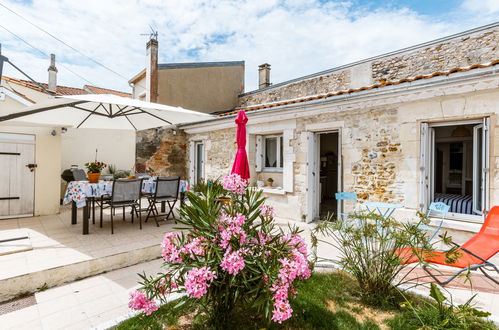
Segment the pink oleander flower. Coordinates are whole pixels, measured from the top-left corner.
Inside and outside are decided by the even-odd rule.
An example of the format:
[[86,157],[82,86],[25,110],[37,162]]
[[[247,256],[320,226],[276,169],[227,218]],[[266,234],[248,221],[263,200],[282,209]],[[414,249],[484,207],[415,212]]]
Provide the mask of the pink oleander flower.
[[243,257],[241,255],[241,251],[233,251],[235,252],[226,251],[224,255],[222,262],[220,266],[226,271],[230,274],[235,275],[239,273],[245,266],[245,261]]
[[184,246],[180,251],[183,254],[189,255],[192,259],[198,256],[203,256],[205,253],[205,248],[207,244],[207,242],[206,238],[202,237],[196,237],[191,241]]
[[290,239],[288,245],[289,245],[294,248],[298,249],[298,251],[306,257],[307,255],[307,245],[302,237],[298,234],[294,234],[287,237]]
[[279,300],[274,303],[274,308],[272,312],[273,314],[272,319],[275,323],[276,322],[280,323],[288,319],[292,316],[293,311],[288,301],[286,300]]
[[128,304],[128,307],[134,310],[143,310],[146,315],[150,315],[159,308],[155,301],[151,299],[148,299],[144,293],[139,290],[135,290],[131,292],[130,291],[129,296],[130,300]]
[[244,194],[247,184],[247,180],[243,179],[237,174],[231,174],[223,177],[223,188],[236,194]]
[[162,255],[163,259],[167,262],[171,262],[178,263],[182,262],[182,259],[180,255],[181,251],[174,243],[174,240],[179,236],[176,234],[171,232],[166,234],[165,235],[163,241],[161,245],[163,249],[162,250]]
[[157,285],[156,286],[158,292],[163,295],[169,294],[174,290],[178,289],[178,284],[169,276],[164,277],[166,278],[161,278]]
[[211,282],[216,278],[216,272],[210,270],[205,266],[201,268],[195,268],[191,270],[187,273],[187,277],[184,283],[184,287],[189,297],[200,298],[206,294]]
[[238,237],[240,244],[245,243],[247,236],[246,232],[242,229],[242,225],[246,222],[246,217],[241,214],[237,214],[235,217],[231,217],[223,213],[221,217],[218,219],[220,236],[220,240],[219,247],[226,249],[229,245],[229,241],[234,237]]
[[271,206],[270,205],[262,204],[259,208],[261,212],[261,216],[266,217],[275,217],[276,213],[275,209]]

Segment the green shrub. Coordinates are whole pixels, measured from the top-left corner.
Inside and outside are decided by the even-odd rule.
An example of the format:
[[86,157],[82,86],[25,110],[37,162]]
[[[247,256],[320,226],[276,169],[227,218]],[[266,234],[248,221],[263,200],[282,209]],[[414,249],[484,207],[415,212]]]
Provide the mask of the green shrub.
[[472,296],[465,304],[455,306],[451,299],[450,303],[435,283],[431,283],[430,294],[432,301],[422,301],[417,305],[408,299],[400,305],[406,310],[406,314],[394,319],[389,322],[394,327],[400,328],[445,329],[497,329],[492,323],[484,320],[483,318],[491,315],[490,313],[481,311],[472,306],[472,302],[476,295]]
[[417,248],[432,249],[424,231],[417,227],[422,223],[426,223],[427,219],[421,216],[419,223],[403,223],[396,221],[392,218],[385,218],[375,213],[365,214],[353,214],[345,219],[339,219],[333,222],[330,217],[316,226],[312,233],[312,242],[315,249],[319,241],[318,234],[324,235],[331,240],[322,242],[329,244],[339,250],[340,254],[339,264],[346,271],[354,276],[358,282],[364,300],[376,304],[387,302],[397,296],[397,287],[406,282],[407,275],[405,271],[410,272],[409,267],[414,267],[418,264],[407,265],[401,262],[398,249],[409,247],[415,248],[414,252],[418,253]]

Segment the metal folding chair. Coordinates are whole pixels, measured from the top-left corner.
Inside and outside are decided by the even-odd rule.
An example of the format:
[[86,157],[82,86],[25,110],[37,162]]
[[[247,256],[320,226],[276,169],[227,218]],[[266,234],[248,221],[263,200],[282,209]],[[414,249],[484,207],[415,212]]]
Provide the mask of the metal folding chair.
[[445,204],[446,203],[438,202],[432,202],[429,207],[427,212],[426,217],[440,217],[441,219],[439,225],[435,228],[422,224],[418,226],[421,229],[426,230],[430,232],[433,231],[429,240],[430,243],[440,230],[447,215],[450,208],[451,207]]
[[342,209],[341,206],[342,201],[349,201],[347,200],[353,201],[353,210],[355,211],[357,208],[357,196],[355,193],[347,192],[340,192],[335,194],[335,198],[336,198],[338,204],[337,208],[338,212],[338,216],[344,217],[348,217],[351,213],[344,212],[340,212],[338,211]]
[[179,195],[180,176],[172,176],[170,177],[158,177],[156,181],[156,185],[154,193],[148,197],[149,206],[146,211],[148,212],[146,218],[145,223],[151,216],[153,216],[157,226],[159,227],[158,217],[161,216],[159,212],[156,205],[158,203],[163,203],[167,204],[169,209],[166,213],[166,220],[172,215],[175,220],[175,216],[173,211]]
[[126,179],[124,180],[115,180],[112,189],[112,193],[109,199],[101,199],[100,225],[102,228],[102,211],[106,203],[111,210],[110,214],[111,224],[111,232],[114,233],[114,227],[113,223],[114,211],[117,208],[123,208],[123,220],[125,220],[125,207],[132,207],[131,218],[132,224],[134,220],[134,211],[138,214],[140,230],[143,227],[141,222],[142,218],[140,211],[141,207],[141,199],[142,179]]
[[73,177],[75,181],[80,181],[87,180],[87,176],[84,170],[82,169],[75,168],[71,169],[71,170],[73,174]]

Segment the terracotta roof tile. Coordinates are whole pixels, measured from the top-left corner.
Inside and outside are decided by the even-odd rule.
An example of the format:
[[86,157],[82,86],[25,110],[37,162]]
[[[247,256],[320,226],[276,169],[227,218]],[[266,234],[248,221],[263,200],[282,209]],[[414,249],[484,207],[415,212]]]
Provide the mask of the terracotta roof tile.
[[133,94],[129,93],[123,92],[110,89],[102,88],[90,85],[85,85],[83,89],[88,90],[92,93],[97,94],[113,94],[118,96],[131,98]]
[[[97,87],[96,86],[86,85],[82,88],[69,87],[65,86],[57,85],[56,92],[52,95],[79,95],[95,93],[96,94],[113,94],[124,97],[131,97],[131,93],[122,92],[114,90]],[[2,79],[8,82],[12,83],[35,90],[44,93],[44,92],[38,85],[31,81],[3,76],[2,75]],[[38,83],[44,88],[48,90],[48,84],[44,83]]]
[[457,67],[443,72],[438,71],[428,75],[420,75],[410,78],[405,78],[394,81],[389,81],[383,80],[378,83],[368,86],[340,91],[332,92],[295,99],[279,101],[265,104],[260,104],[239,108],[223,113],[217,115],[221,117],[227,116],[235,114],[240,110],[244,110],[245,112],[249,112],[257,110],[270,108],[292,104],[327,98],[346,94],[350,94],[366,90],[370,90],[378,88],[382,88],[387,86],[396,85],[408,82],[412,82],[417,80],[430,79],[439,76],[447,76],[454,73],[471,71],[475,69],[491,67],[499,64],[499,59],[486,64],[475,64],[468,67],[462,68]]

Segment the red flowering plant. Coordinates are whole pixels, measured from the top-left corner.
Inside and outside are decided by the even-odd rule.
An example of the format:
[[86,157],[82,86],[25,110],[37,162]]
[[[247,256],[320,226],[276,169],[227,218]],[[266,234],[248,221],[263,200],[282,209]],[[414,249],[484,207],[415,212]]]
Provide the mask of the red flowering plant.
[[[187,192],[189,201],[179,210],[181,217],[178,221],[184,225],[182,233],[166,233],[162,245],[162,256],[165,262],[163,268],[164,272],[155,277],[142,275],[141,289],[132,293],[129,306],[134,309],[150,314],[158,308],[157,302],[165,302],[168,294],[174,292],[185,293],[177,307],[187,302],[193,303],[198,313],[208,316],[208,322],[216,328],[226,328],[233,313],[250,311],[268,320],[280,323],[290,318],[293,312],[289,303],[289,297],[297,293],[293,288],[296,280],[305,279],[310,276],[310,267],[307,257],[307,247],[296,228],[290,228],[288,234],[274,224],[275,211],[271,206],[264,204],[265,200],[259,190],[247,189],[247,181],[234,174],[223,178],[223,188],[219,185],[212,185],[199,195]],[[230,201],[225,203],[216,200],[221,196],[230,196]]]
[[107,164],[97,161],[93,161],[95,162],[91,162],[85,163],[85,167],[87,168],[88,173],[100,173],[106,166],[107,168]]

